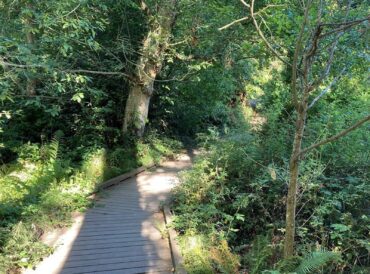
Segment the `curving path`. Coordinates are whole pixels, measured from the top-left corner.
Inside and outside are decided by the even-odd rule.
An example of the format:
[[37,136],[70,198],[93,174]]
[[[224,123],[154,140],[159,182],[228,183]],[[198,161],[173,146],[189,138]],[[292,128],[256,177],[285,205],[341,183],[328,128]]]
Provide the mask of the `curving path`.
[[95,206],[82,215],[77,216],[71,228],[58,238],[58,247],[54,253],[39,264],[35,270],[28,270],[24,273],[51,274],[106,273],[114,274],[143,273],[172,273],[173,267],[168,239],[163,235],[164,220],[159,208],[162,201],[166,200],[171,190],[177,182],[177,173],[191,166],[191,157],[184,155],[177,160],[167,162],[158,167],[144,172],[106,190],[97,197]]

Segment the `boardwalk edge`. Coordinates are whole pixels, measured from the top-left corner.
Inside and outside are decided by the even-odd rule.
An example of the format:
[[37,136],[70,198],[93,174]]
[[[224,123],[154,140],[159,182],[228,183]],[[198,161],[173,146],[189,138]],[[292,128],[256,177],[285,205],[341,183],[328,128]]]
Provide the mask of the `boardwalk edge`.
[[97,186],[95,190],[91,193],[89,195],[95,194],[96,193],[100,191],[108,188],[118,184],[143,172],[147,170],[156,166],[156,164],[151,164],[153,165],[146,166],[142,166],[132,170],[128,172],[108,180],[104,182]]
[[169,225],[171,224],[173,219],[173,215],[169,207],[165,204],[163,207],[163,213],[168,233],[168,238],[171,254],[173,264],[174,268],[174,273],[179,274],[187,274],[187,273],[183,266],[183,257],[182,259],[180,248],[178,243],[176,239],[178,235],[177,236],[177,232]]

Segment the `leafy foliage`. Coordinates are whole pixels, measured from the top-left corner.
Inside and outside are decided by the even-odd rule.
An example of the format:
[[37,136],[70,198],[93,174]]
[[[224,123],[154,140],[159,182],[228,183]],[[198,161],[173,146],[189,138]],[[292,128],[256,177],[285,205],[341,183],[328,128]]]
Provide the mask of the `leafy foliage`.
[[[143,84],[134,80],[146,36],[160,43],[165,41],[149,32],[159,24],[158,6],[170,3],[162,0],[139,1],[120,0],[86,1],[75,0],[55,1],[0,0],[0,194],[0,272],[17,272],[22,267],[32,266],[52,250],[39,242],[41,234],[50,229],[68,224],[71,212],[86,209],[92,202],[85,197],[101,182],[138,166],[158,163],[163,155],[173,157],[183,144],[194,138],[203,152],[191,169],[182,175],[182,184],[174,190],[175,228],[180,232],[186,267],[190,273],[236,273],[241,270],[250,273],[306,272],[313,271],[327,273],[367,273],[369,266],[369,149],[368,124],[337,141],[318,148],[306,155],[300,168],[297,210],[296,256],[290,261],[281,259],[289,163],[296,113],[291,102],[290,67],[266,49],[265,44],[257,34],[242,2],[222,0],[177,0],[176,20],[162,56],[154,56],[161,60],[161,73],[153,79],[154,94],[151,99],[146,134],[142,139],[122,134],[124,108],[131,86]],[[337,133],[369,113],[369,98],[367,37],[369,20],[365,20],[339,38],[331,72],[315,91],[320,92],[346,68],[346,72],[309,111],[303,147]],[[255,1],[258,24],[265,35],[287,63],[292,63],[299,27],[304,19],[300,1]],[[338,22],[346,12],[346,1],[329,1],[323,2],[322,20],[326,22]],[[313,63],[311,77],[316,77],[325,65],[333,37],[329,35],[322,40],[319,53]],[[353,0],[347,20],[356,20],[368,16],[367,2]],[[318,15],[319,2],[315,0],[310,11],[311,24],[306,25],[304,39],[311,38]],[[315,99],[314,92],[309,94],[309,102]]]

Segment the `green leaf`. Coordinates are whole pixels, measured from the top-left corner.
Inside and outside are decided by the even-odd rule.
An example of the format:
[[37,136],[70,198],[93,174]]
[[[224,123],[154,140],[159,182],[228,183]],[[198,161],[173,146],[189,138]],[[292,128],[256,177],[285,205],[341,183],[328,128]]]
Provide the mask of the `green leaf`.
[[84,94],[81,92],[74,94],[72,98],[72,101],[77,101],[75,102],[81,103],[82,99],[84,98]]
[[335,230],[341,232],[349,231],[350,229],[350,227],[342,224],[332,224],[331,227]]

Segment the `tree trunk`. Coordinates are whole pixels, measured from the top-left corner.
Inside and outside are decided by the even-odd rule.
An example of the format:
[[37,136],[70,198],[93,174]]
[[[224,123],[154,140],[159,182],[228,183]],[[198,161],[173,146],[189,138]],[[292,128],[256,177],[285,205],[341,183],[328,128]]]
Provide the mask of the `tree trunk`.
[[307,104],[303,104],[305,105],[298,111],[298,116],[296,122],[296,127],[294,140],[292,152],[290,160],[289,172],[290,176],[289,181],[288,191],[286,207],[286,226],[285,237],[284,254],[284,258],[291,258],[294,254],[295,223],[296,207],[296,201],[298,182],[299,169],[300,159],[299,155],[301,150],[303,135],[305,126],[305,122],[307,110]]
[[[141,51],[141,56],[138,63],[134,79],[131,83],[131,86],[128,98],[126,102],[125,114],[123,122],[123,133],[131,132],[140,138],[143,135],[148,117],[149,103],[154,91],[154,85],[156,77],[161,71],[164,60],[164,54],[167,49],[176,17],[176,6],[177,0],[171,0],[159,5],[157,13],[153,18],[153,22],[150,26],[147,36],[145,37]],[[144,11],[150,14],[150,11],[144,1],[142,1],[142,7]]]
[[145,92],[144,87],[139,85],[133,85],[130,90],[129,96],[126,103],[125,113],[123,125],[123,132],[127,132],[131,128],[133,133],[137,136],[142,136],[144,132],[147,120],[151,96]]

